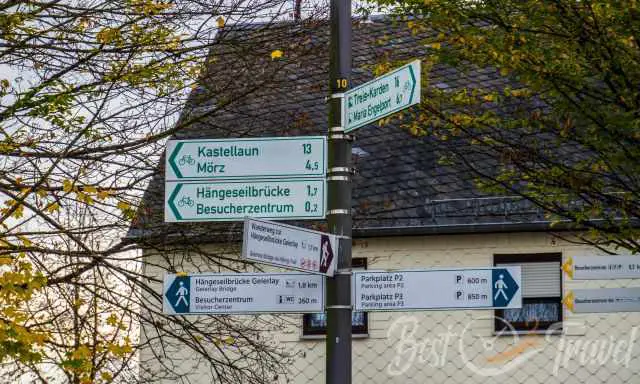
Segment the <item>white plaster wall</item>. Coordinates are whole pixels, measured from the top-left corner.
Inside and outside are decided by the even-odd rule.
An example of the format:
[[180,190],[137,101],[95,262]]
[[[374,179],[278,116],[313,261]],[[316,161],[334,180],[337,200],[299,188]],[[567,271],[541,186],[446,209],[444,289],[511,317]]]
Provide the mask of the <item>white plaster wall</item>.
[[[640,324],[640,313],[610,314],[573,314],[564,310],[565,330],[563,335],[514,337],[494,337],[492,311],[439,311],[400,313],[369,313],[369,338],[353,340],[353,383],[405,384],[418,383],[482,383],[487,381],[499,383],[588,383],[640,383],[640,336],[635,330]],[[444,267],[492,266],[494,254],[561,252],[564,258],[581,254],[599,254],[594,248],[571,244],[542,233],[516,233],[380,238],[354,241],[353,257],[367,257],[369,269],[395,269]],[[279,376],[278,383],[324,383],[324,340],[306,340],[301,337],[301,316],[293,316],[291,326],[272,336],[297,356],[288,376]],[[640,281],[625,280],[609,281],[571,281],[563,278],[563,291],[576,288],[640,286]],[[206,374],[191,371],[192,383],[211,383]]]

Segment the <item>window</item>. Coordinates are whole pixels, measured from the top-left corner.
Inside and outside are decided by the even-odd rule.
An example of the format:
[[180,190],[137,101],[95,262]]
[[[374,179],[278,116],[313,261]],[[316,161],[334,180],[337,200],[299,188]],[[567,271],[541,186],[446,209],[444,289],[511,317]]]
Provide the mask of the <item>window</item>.
[[[311,314],[303,314],[303,336],[322,336],[326,335],[326,313],[315,313]],[[352,335],[368,335],[368,316],[366,312],[352,312]],[[352,258],[352,269],[366,269],[366,258]]]
[[[522,266],[522,309],[512,309],[496,310],[495,332],[507,332],[511,331],[534,332],[547,330],[551,325],[562,321],[561,253],[553,253],[549,254],[524,254],[494,255],[494,266]],[[562,328],[557,328],[558,332]]]

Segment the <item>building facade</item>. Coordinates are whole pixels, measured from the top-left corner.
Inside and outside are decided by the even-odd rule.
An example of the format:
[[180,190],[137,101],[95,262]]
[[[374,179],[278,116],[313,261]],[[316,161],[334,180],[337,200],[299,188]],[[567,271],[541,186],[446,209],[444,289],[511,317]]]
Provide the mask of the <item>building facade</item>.
[[[632,287],[632,280],[614,280],[574,281],[561,271],[561,264],[569,258],[580,255],[598,255],[602,252],[588,246],[574,244],[543,232],[515,232],[507,233],[380,237],[355,240],[353,256],[356,264],[367,268],[388,270],[453,267],[482,267],[507,264],[521,265],[523,269],[523,309],[507,313],[491,310],[420,311],[408,312],[368,312],[362,328],[362,316],[354,315],[353,358],[353,383],[481,383],[488,380],[503,383],[635,383],[640,374],[640,345],[638,332],[640,313],[573,314],[561,301],[574,288]],[[265,332],[292,356],[289,371],[274,379],[278,383],[324,383],[325,357],[325,341],[323,335],[323,315],[289,315],[286,329]],[[184,367],[183,383],[211,383],[210,366],[188,356],[171,360],[174,365]],[[158,364],[150,350],[142,350],[140,359],[148,364]],[[514,328],[505,330],[503,319],[510,322]],[[438,295],[442,292],[425,292],[425,295]],[[233,343],[224,347],[234,349]]]
[[[352,152],[353,167],[354,268],[374,269],[458,268],[521,265],[523,273],[523,308],[503,311],[475,310],[356,313],[353,318],[353,383],[588,383],[634,383],[640,380],[640,347],[637,334],[640,316],[634,313],[574,314],[563,305],[563,299],[574,288],[632,287],[632,280],[571,281],[561,270],[561,264],[576,255],[600,255],[601,251],[577,241],[567,227],[551,227],[551,220],[535,206],[518,196],[488,196],[475,186],[476,175],[462,165],[442,161],[454,144],[461,152],[468,143],[413,136],[399,120],[359,128]],[[250,270],[260,267],[239,262],[242,223],[164,223],[164,160],[145,195],[144,204],[128,236],[145,248],[146,276],[158,278],[156,294],[148,305],[157,311],[142,329],[141,337],[151,342],[140,352],[141,376],[155,383],[218,383],[227,364],[237,364],[253,374],[256,382],[293,383],[325,383],[324,314],[276,316],[215,316],[196,320],[221,332],[192,347],[192,334],[159,315],[163,274]],[[197,122],[175,133],[174,139],[317,135],[326,134],[327,57],[328,29],[325,22],[311,25],[270,26],[239,32],[248,37],[237,44],[259,41],[260,49],[250,45],[214,49],[199,88],[193,92],[181,119],[196,117]],[[354,24],[354,59],[353,84],[360,84],[374,77],[373,63],[386,59],[404,62],[429,55],[421,37],[393,20],[370,20]],[[501,91],[509,82],[494,69],[477,69],[464,74],[442,65],[423,65],[423,93],[434,86],[444,93],[471,87]],[[245,357],[242,350],[252,338],[282,350],[280,373],[262,369],[259,351]],[[490,170],[496,163],[480,156],[470,147],[467,160],[477,170]],[[227,108],[218,95],[227,87],[234,89],[240,102]],[[225,332],[236,328],[262,330],[243,341]],[[296,222],[290,223],[326,231],[324,221]],[[271,60],[268,53],[275,48],[285,51],[284,61]],[[226,382],[248,382],[244,379],[234,379],[233,372],[223,374]],[[193,350],[203,345],[211,358],[207,360]],[[444,292],[425,292],[427,296]]]

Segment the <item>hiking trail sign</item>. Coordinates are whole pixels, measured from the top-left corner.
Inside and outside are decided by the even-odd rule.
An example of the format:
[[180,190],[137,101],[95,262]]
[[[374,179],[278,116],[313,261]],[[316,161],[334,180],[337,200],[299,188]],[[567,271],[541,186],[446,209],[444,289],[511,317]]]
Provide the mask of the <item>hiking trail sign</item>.
[[604,313],[627,312],[640,312],[640,287],[632,288],[612,288],[590,289],[576,289],[569,291],[563,299],[563,303],[572,313]]
[[274,219],[302,219],[325,218],[326,195],[324,179],[293,179],[281,180],[219,181],[197,181],[187,182],[165,181],[165,222],[175,222],[226,221],[243,220],[247,217],[256,217]]
[[183,275],[167,274],[164,279],[163,312],[172,315],[201,314],[241,314],[264,313],[312,313],[324,311],[324,277],[320,275],[292,272],[288,273],[208,273]]
[[420,310],[478,309],[522,308],[521,284],[521,267],[496,267],[460,269],[440,269],[381,271],[354,271],[352,285],[353,304],[356,311],[397,311]]
[[309,136],[307,137],[282,137],[182,140],[171,140],[167,142],[166,153],[166,174],[165,179],[169,181],[186,180],[210,180],[247,178],[312,177],[325,177],[326,173],[327,141],[325,136]]
[[420,103],[420,61],[416,60],[366,83],[347,91],[344,95],[343,102],[343,126],[346,133],[350,132],[358,128],[416,104]]
[[337,259],[338,239],[336,235],[306,229],[264,220],[246,219],[244,223],[244,231],[242,251],[242,257],[253,261],[311,273],[333,276]]
[[562,266],[563,271],[573,280],[587,280],[610,279],[640,279],[640,256],[629,256],[609,255],[607,256],[579,256],[569,257]]

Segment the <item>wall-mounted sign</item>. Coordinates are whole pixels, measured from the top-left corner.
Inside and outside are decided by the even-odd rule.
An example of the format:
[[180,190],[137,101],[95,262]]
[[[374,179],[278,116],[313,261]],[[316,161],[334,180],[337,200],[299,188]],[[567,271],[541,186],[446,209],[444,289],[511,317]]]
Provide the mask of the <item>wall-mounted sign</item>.
[[636,312],[640,311],[640,288],[604,288],[600,289],[576,289],[568,292],[563,301],[566,307],[571,311],[575,313],[602,313],[625,312]]
[[568,258],[562,266],[563,271],[571,278],[575,280],[616,279],[629,279],[640,278],[640,256],[576,256]]

